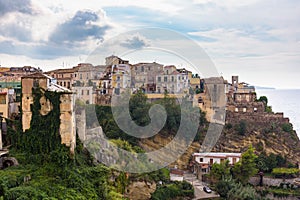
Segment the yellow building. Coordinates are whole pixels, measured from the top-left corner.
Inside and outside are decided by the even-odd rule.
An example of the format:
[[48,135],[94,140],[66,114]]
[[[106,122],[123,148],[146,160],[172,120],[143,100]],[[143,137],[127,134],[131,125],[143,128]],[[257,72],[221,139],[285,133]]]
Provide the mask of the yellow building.
[[2,89],[0,91],[0,116],[5,117],[3,118],[8,118],[9,101],[8,96],[8,89],[6,88]]
[[[74,97],[72,92],[68,89],[56,84],[56,80],[51,77],[38,72],[24,77],[22,77],[22,125],[24,133],[28,128],[29,130],[32,117],[31,105],[34,101],[34,95],[31,88],[40,88],[43,90],[47,91],[60,93],[60,126],[59,130],[61,138],[61,143],[66,145],[66,146],[70,147],[70,151],[74,154],[74,150],[76,143],[76,132],[75,127],[76,127],[74,107]],[[40,99],[41,108],[39,113],[42,115],[47,115],[53,108],[51,101],[46,99],[44,95]]]

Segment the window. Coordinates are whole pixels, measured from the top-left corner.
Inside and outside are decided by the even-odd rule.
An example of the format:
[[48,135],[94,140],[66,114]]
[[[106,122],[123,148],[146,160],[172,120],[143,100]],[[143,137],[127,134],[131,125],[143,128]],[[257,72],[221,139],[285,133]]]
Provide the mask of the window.
[[171,79],[173,83],[174,81],[174,77],[172,75]]
[[86,75],[86,79],[89,79],[89,74],[87,73]]
[[141,67],[141,72],[144,72],[144,66]]
[[117,81],[120,81],[120,76],[118,76],[117,79]]
[[0,95],[0,104],[6,104],[6,95]]
[[203,158],[200,158],[200,162],[203,162]]
[[82,74],[80,74],[80,79],[82,79]]
[[158,77],[158,82],[161,82],[161,77]]
[[182,77],[178,76],[178,80],[182,79],[180,78]]
[[167,82],[168,79],[166,75],[164,78],[164,82]]
[[87,90],[87,95],[89,95],[89,90]]
[[84,95],[84,90],[83,91],[82,89],[81,94]]
[[39,87],[39,80],[35,79],[33,81],[33,87],[35,88]]
[[168,70],[167,69],[167,74],[169,74]]
[[149,71],[151,71],[151,67],[149,65],[148,70]]
[[235,108],[235,112],[238,112],[238,108]]
[[236,162],[236,158],[232,158],[232,163],[235,164]]
[[243,108],[243,112],[246,112],[248,110],[245,108]]

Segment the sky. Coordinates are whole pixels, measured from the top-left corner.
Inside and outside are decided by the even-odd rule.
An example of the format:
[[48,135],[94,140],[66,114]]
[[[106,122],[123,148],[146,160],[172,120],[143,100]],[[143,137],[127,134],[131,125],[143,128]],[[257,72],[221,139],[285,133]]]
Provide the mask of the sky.
[[[137,30],[151,27],[160,28],[175,32],[194,42],[202,48],[214,64],[220,76],[229,79],[233,75],[239,75],[240,80],[257,86],[264,86],[284,89],[293,88],[300,88],[300,29],[300,1],[296,0],[228,0],[224,1],[218,0],[158,0],[146,1],[134,0],[130,1],[122,0],[91,0],[87,1],[47,0],[0,0],[0,63],[2,67],[23,66],[28,65],[39,67],[45,71],[57,68],[73,67],[82,62],[87,62],[92,52],[108,41],[120,47],[124,53],[120,56],[125,59],[129,59],[130,63],[145,62],[155,62],[189,68],[189,63],[172,53],[156,49],[156,51],[145,51],[141,50],[154,45],[169,44],[170,48],[182,48],[185,53],[194,55],[199,52],[185,46],[185,41],[175,37],[155,37],[155,33],[146,35],[144,31],[133,32]],[[111,49],[98,52],[99,58],[109,56],[117,52]],[[120,40],[115,38],[129,31],[133,31],[126,35]],[[196,63],[200,69],[205,67],[203,63]],[[93,64],[104,64],[104,60],[102,59]]]

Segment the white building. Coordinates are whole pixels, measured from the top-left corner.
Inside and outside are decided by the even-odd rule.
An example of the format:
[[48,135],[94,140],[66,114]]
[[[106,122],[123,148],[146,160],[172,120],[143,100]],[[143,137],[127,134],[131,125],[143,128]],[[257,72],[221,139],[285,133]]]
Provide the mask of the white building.
[[178,94],[183,93],[188,91],[189,85],[188,76],[187,72],[181,72],[183,73],[178,72],[175,66],[171,65],[172,66],[166,66],[164,67],[164,71],[156,76],[156,89],[157,93],[164,93],[166,89],[169,93],[174,94]]
[[194,167],[194,171],[198,172],[207,173],[210,171],[211,166],[215,163],[220,164],[220,163],[226,161],[224,160],[229,160],[229,164],[232,165],[233,165],[238,162],[241,158],[241,153],[226,153],[214,152],[210,152],[208,153],[194,153],[193,155],[193,159],[195,163]]
[[182,170],[176,169],[170,169],[170,180],[173,181],[183,181],[184,173]]

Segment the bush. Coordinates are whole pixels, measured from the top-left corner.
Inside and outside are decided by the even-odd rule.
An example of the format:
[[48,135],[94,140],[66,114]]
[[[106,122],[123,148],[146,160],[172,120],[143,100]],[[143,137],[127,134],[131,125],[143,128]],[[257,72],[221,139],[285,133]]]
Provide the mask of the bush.
[[155,192],[152,194],[151,199],[154,200],[172,200],[178,197],[188,197],[192,198],[194,195],[194,190],[192,185],[185,181],[181,182],[175,182],[171,184],[165,185],[157,188]]
[[237,126],[235,128],[236,132],[237,130],[240,135],[245,135],[246,133],[247,128],[247,124],[245,120],[241,120]]
[[276,177],[280,178],[285,177],[291,177],[295,176],[299,174],[300,170],[296,168],[275,168],[272,170],[272,174]]
[[293,128],[292,124],[288,123],[286,123],[282,125],[282,129],[284,132],[291,133],[293,132]]
[[227,123],[225,126],[226,129],[231,129],[233,127],[231,123]]

